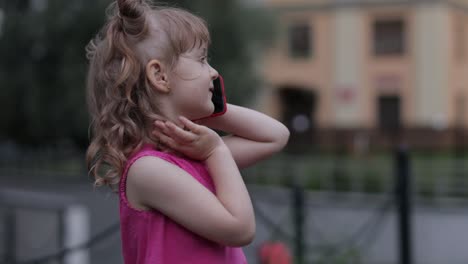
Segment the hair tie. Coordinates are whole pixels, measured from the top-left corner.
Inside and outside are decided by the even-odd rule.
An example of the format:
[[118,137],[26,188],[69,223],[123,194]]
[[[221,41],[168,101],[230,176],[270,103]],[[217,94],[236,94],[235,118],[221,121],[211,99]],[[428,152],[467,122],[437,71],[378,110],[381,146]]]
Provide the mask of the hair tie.
[[117,13],[117,17],[120,23],[123,25],[124,19],[119,10]]
[[116,15],[117,17],[118,23],[121,31],[124,33],[126,33],[125,31],[124,24],[124,20],[122,16],[121,15],[120,10],[119,13],[118,11]]

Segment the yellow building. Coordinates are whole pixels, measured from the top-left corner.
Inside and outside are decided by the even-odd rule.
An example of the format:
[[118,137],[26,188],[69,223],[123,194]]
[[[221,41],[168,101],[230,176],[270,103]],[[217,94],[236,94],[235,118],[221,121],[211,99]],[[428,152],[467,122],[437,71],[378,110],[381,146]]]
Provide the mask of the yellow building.
[[357,135],[365,134],[372,141],[389,131],[398,131],[403,127],[406,140],[415,145],[445,145],[454,143],[453,128],[464,127],[468,124],[468,107],[465,103],[468,95],[468,58],[467,53],[468,1],[420,0],[416,1],[386,0],[265,0],[264,4],[278,14],[279,34],[274,47],[264,53],[261,69],[269,91],[263,98],[263,110],[285,122],[293,132],[292,139],[305,144],[310,138],[326,142],[335,140],[327,137],[330,131],[341,131],[339,135],[355,141]]

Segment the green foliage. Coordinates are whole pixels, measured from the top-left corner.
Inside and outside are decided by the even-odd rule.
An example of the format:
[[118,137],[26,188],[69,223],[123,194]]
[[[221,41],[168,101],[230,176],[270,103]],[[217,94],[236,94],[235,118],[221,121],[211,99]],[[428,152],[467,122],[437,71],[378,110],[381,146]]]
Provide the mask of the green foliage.
[[311,176],[309,174],[309,176],[306,182],[305,187],[307,190],[314,191],[318,191],[322,189],[322,187],[320,183],[320,179],[316,176],[315,175]]
[[[84,0],[78,1],[44,0],[47,4],[43,8],[32,8],[31,2],[26,0],[3,1],[0,5],[5,15],[0,38],[0,103],[2,107],[0,114],[0,141],[11,140],[28,145],[43,145],[71,139],[77,146],[85,147],[88,143],[88,129],[89,123],[85,99],[85,79],[87,64],[85,57],[84,47],[104,23],[105,9],[111,1],[107,0]],[[243,103],[250,98],[258,83],[252,68],[254,62],[253,53],[270,40],[272,33],[271,18],[264,10],[245,8],[236,1],[194,0],[167,1],[168,5],[186,8],[201,16],[207,20],[212,34],[213,43],[210,53],[213,58],[212,65],[224,76],[229,101],[237,104]]]
[[351,182],[350,175],[346,169],[341,166],[343,165],[337,165],[333,168],[331,176],[333,180],[335,185],[335,189],[338,191],[345,191],[350,190]]
[[103,12],[107,2],[93,0],[71,1],[50,0],[44,10],[31,8],[27,1],[9,1],[2,7],[5,11],[5,16],[0,43],[0,81],[1,91],[0,102],[2,106],[0,130],[0,139],[12,139],[22,144],[35,145],[53,143],[65,139],[71,139],[79,145],[85,145],[87,141],[88,118],[86,109],[84,84],[86,67],[84,48],[87,43],[104,19]]
[[331,255],[326,254],[314,262],[314,263],[327,264],[358,264],[363,263],[362,258],[360,251],[356,248],[352,247],[348,248],[342,252],[338,254],[336,254],[336,248],[331,247],[330,249]]
[[382,178],[378,170],[372,169],[366,169],[363,174],[363,191],[369,193],[379,193],[383,191],[381,188],[381,184]]

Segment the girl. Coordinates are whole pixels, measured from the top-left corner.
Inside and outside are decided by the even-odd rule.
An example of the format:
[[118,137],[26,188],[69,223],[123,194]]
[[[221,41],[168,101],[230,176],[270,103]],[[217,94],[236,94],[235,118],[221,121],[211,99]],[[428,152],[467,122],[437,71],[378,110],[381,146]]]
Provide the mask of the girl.
[[[210,38],[205,21],[181,9],[153,6],[141,0],[119,0],[111,5],[109,18],[105,26],[87,48],[90,64],[87,87],[89,108],[92,120],[93,138],[87,152],[87,164],[97,186],[107,185],[119,192],[122,247],[125,264],[232,263],[247,263],[240,247],[249,244],[253,239],[255,231],[255,219],[249,195],[238,169],[244,168],[281,150],[287,142],[290,132],[280,123],[258,112],[234,105],[228,105],[225,114],[215,117],[210,117],[214,109],[211,99],[214,80],[218,78],[218,72],[209,65],[206,59]],[[230,135],[222,138],[211,129],[223,130]]]

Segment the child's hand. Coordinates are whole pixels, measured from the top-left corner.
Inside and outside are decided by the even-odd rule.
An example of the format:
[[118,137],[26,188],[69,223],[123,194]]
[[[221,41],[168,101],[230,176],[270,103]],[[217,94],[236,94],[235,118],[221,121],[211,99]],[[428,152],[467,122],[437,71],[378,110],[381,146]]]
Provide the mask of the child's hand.
[[152,134],[159,139],[160,143],[168,147],[173,150],[181,153],[192,159],[204,161],[209,158],[216,148],[223,145],[224,143],[220,137],[216,132],[205,126],[196,124],[184,117],[180,117],[179,119],[185,127],[185,130],[176,125],[170,121],[155,121],[156,129],[153,130]]

